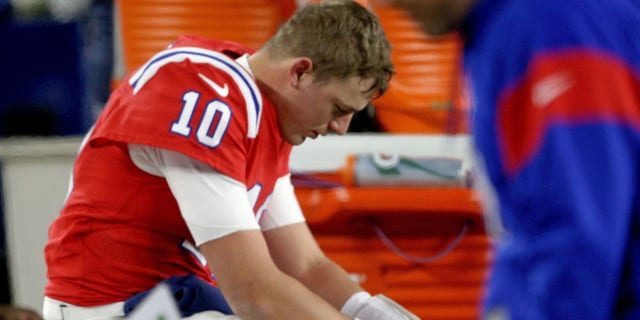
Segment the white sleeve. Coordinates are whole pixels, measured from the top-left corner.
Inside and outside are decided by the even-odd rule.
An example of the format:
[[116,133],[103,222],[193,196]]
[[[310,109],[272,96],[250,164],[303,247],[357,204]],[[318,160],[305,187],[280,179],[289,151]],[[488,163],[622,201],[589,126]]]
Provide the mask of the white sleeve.
[[207,241],[222,237],[240,230],[254,230],[260,228],[256,220],[247,195],[246,187],[240,182],[218,172],[206,164],[177,152],[145,145],[129,144],[129,154],[133,162],[142,170],[150,174],[165,178],[179,206],[182,215],[195,241],[197,246]]
[[294,191],[289,174],[280,177],[275,184],[273,193],[268,201],[266,210],[259,222],[262,230],[267,230],[291,224],[305,221],[305,219]]

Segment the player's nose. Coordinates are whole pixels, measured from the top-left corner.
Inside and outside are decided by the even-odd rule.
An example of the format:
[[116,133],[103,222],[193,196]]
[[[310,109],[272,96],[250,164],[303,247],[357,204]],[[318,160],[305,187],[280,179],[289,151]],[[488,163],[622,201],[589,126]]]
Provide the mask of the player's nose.
[[350,122],[353,116],[353,114],[349,114],[342,116],[332,120],[329,123],[329,131],[336,133],[340,135],[344,135],[348,130]]

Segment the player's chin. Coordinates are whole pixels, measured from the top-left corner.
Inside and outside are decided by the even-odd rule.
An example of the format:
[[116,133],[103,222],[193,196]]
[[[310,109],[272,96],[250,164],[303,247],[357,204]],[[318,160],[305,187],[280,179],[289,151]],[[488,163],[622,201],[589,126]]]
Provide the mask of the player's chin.
[[292,135],[288,137],[287,136],[286,141],[293,145],[299,145],[303,143],[306,139],[306,137],[305,136],[297,135]]

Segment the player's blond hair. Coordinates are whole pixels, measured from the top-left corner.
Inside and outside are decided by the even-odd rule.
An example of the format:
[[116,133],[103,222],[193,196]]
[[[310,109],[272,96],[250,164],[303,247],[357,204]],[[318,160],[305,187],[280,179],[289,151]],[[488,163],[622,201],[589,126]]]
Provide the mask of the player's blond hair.
[[295,13],[264,46],[272,58],[284,57],[308,57],[313,61],[316,81],[324,81],[333,78],[345,78],[353,76],[376,80],[370,91],[375,96],[382,95],[386,90],[390,79],[393,74],[393,66],[390,55],[391,48],[377,16],[371,11],[352,0],[329,0],[324,2],[307,4],[299,9]]

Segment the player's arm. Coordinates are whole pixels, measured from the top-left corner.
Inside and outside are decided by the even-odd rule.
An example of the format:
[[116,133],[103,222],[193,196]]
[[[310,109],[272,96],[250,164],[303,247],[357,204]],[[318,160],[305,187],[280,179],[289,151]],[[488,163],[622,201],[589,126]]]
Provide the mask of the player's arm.
[[241,318],[254,319],[348,319],[343,315],[321,298],[313,293],[298,281],[279,270],[271,258],[264,238],[259,230],[242,230],[223,237],[203,243],[200,248],[206,257],[224,295],[234,310]]
[[349,278],[347,272],[325,256],[316,243],[305,222],[298,223],[265,231],[264,236],[267,242],[273,260],[281,270],[298,280],[314,292],[330,303],[337,309],[341,309],[344,304],[350,296],[363,290],[360,286]]
[[345,270],[326,256],[318,245],[304,220],[291,183],[289,176],[284,176],[278,180],[268,205],[267,210],[260,222],[272,258],[278,268],[294,278],[335,307],[351,318],[355,318],[373,320],[392,319],[418,319],[396,303],[381,295],[372,296],[350,278]]
[[279,270],[269,254],[267,245],[248,200],[246,188],[243,184],[217,172],[205,164],[173,151],[137,145],[130,145],[130,154],[137,165],[146,172],[165,177],[180,207],[183,216],[200,250],[206,258],[209,267],[214,275],[225,298],[236,314],[244,319],[348,319],[341,313],[298,281]]

